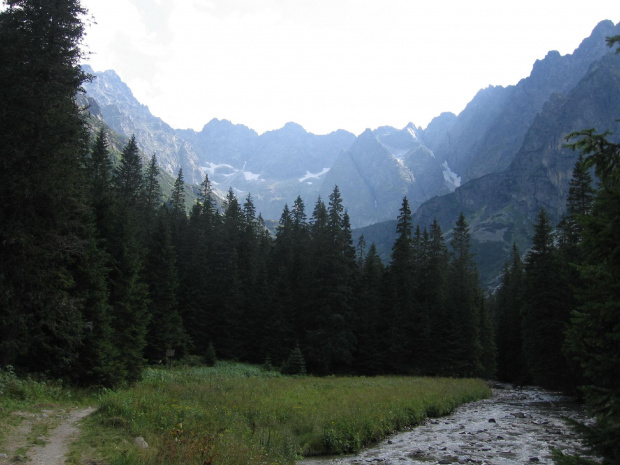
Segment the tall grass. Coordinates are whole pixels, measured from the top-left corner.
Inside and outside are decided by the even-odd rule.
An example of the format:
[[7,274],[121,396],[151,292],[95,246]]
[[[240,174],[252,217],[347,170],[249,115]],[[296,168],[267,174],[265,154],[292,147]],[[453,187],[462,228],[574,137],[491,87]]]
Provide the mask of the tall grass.
[[30,408],[35,407],[39,404],[49,403],[68,404],[82,403],[88,398],[90,394],[83,390],[69,388],[63,385],[62,380],[47,380],[41,377],[37,379],[32,377],[18,377],[10,365],[4,369],[0,368],[0,412],[9,411],[21,408]]
[[283,377],[278,374],[239,364],[221,364],[216,368],[154,369],[147,370],[144,379],[132,389],[106,394],[101,400],[101,407],[92,421],[97,423],[97,428],[119,429],[127,439],[142,435],[150,445],[148,449],[140,450],[127,444],[118,446],[111,461],[117,464],[289,464],[303,456],[353,452],[398,430],[418,424],[428,416],[437,416],[449,413],[459,404],[488,396],[490,391],[484,382],[478,380],[399,377],[331,377],[325,378],[303,377]]

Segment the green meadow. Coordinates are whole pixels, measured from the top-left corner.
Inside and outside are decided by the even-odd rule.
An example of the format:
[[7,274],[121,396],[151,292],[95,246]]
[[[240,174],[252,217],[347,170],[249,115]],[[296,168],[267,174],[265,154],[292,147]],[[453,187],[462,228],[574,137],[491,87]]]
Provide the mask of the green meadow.
[[[417,425],[426,418],[447,414],[460,404],[489,396],[491,391],[482,380],[403,377],[288,377],[248,365],[220,362],[216,368],[201,367],[146,370],[142,381],[130,389],[100,394],[98,412],[87,419],[80,441],[74,445],[71,459],[77,464],[88,457],[114,464],[291,464],[305,456],[348,453],[356,451],[396,431]],[[144,449],[137,448],[132,441],[136,437],[143,437],[150,447]]]

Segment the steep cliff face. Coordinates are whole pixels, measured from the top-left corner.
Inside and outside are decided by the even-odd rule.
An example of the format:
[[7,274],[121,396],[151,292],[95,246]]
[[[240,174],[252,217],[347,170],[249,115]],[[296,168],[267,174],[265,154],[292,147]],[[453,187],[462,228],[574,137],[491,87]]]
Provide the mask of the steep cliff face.
[[250,151],[258,135],[255,131],[241,124],[234,124],[227,120],[220,120],[214,118],[204,126],[202,130],[198,132],[190,129],[176,130],[178,135],[192,144],[198,152],[202,162],[208,161],[216,164],[227,163],[234,165],[242,164],[247,155]]
[[282,128],[259,135],[250,128],[224,120],[213,119],[199,132],[191,130],[175,130],[160,119],[152,115],[147,107],[136,100],[129,88],[113,70],[97,73],[85,66],[86,71],[96,76],[92,83],[87,83],[85,87],[93,111],[113,130],[127,138],[135,134],[140,150],[148,157],[155,153],[163,170],[174,177],[182,167],[186,183],[200,184],[207,173],[218,194],[223,197],[230,187],[241,199],[251,193],[257,209],[265,218],[278,219],[285,203],[292,203],[299,194],[305,199],[315,199],[319,194],[321,182],[341,151],[349,148],[356,136],[346,131],[339,130],[327,135],[316,135],[309,133],[296,123],[288,123]]
[[92,83],[85,83],[84,87],[89,98],[97,102],[97,111],[105,123],[113,130],[126,137],[135,135],[140,150],[148,157],[155,154],[162,168],[171,175],[176,176],[179,168],[183,168],[185,181],[189,183],[200,183],[202,176],[198,154],[189,142],[178,136],[172,128],[160,119],[151,114],[147,106],[140,104],[129,88],[114,71],[110,70],[100,73],[95,73],[90,67],[84,66],[86,71],[96,76]]
[[616,121],[620,116],[620,55],[608,54],[592,65],[587,73],[567,95],[555,94],[549,99],[526,133],[520,148],[508,168],[502,172],[490,174],[468,182],[456,189],[454,193],[433,199],[421,206],[414,215],[414,223],[428,225],[436,216],[443,228],[450,229],[461,211],[468,217],[473,239],[486,245],[480,248],[481,257],[489,266],[488,276],[500,269],[509,246],[515,241],[522,251],[528,247],[535,219],[541,207],[547,210],[553,224],[557,223],[564,212],[567,193],[577,154],[566,147],[566,136],[571,132],[589,128],[597,128],[602,131],[609,129],[616,132],[615,138],[620,138],[620,127]]
[[480,91],[461,114],[457,118],[450,130],[446,131],[444,137],[428,138],[427,142],[438,157],[446,159],[453,170],[460,174],[465,182],[490,173],[499,172],[509,167],[516,154],[523,142],[523,138],[548,99],[555,93],[566,93],[575,87],[588,70],[590,64],[611,51],[605,44],[605,37],[620,34],[620,27],[607,20],[598,24],[590,36],[583,41],[573,54],[562,56],[556,51],[550,51],[544,59],[536,61],[529,77],[521,80],[516,86],[502,87],[490,87]]
[[354,227],[358,227],[395,218],[405,195],[408,199],[413,210],[423,202],[433,196],[449,192],[458,184],[458,176],[454,175],[419,139],[419,129],[411,124],[400,130],[389,127],[381,127],[374,131],[368,129],[360,135],[348,151],[342,152],[325,178],[320,192],[324,198],[329,195],[335,184],[339,186]]
[[[620,34],[620,26],[603,20],[570,56],[552,52],[534,64],[531,75],[514,86],[481,89],[459,116],[449,113],[438,116],[424,130],[411,124],[401,129],[386,127],[366,131],[357,138],[353,134],[340,130],[327,135],[314,135],[294,122],[260,135],[248,127],[223,120],[213,119],[199,131],[173,129],[137,101],[129,89],[112,70],[97,74],[97,78],[86,87],[93,111],[114,130],[127,138],[134,133],[145,156],[155,153],[165,171],[174,177],[182,166],[186,182],[199,184],[207,173],[216,188],[222,194],[231,187],[240,199],[251,193],[257,209],[267,219],[279,219],[285,203],[291,204],[300,195],[309,206],[321,195],[326,200],[335,185],[339,186],[354,228],[396,218],[404,195],[414,210],[425,202],[418,215],[428,224],[436,215],[448,229],[461,210],[469,214],[474,223],[477,240],[498,244],[529,237],[531,220],[542,204],[556,217],[561,213],[574,157],[561,149],[565,132],[591,126],[609,127],[609,110],[603,117],[606,108],[589,108],[584,96],[581,105],[582,114],[569,111],[580,90],[589,92],[592,101],[599,90],[584,77],[593,76],[596,67],[609,70],[611,65],[601,58],[612,52],[605,45],[605,37]],[[453,195],[443,198],[436,197],[455,191]],[[545,152],[536,143],[548,147]]]

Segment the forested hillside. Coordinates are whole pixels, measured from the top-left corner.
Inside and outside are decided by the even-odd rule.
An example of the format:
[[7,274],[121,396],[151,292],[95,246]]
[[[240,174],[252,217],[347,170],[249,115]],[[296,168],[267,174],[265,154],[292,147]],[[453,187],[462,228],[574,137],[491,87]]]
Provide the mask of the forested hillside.
[[[467,226],[463,220],[452,258],[436,224],[429,233],[411,231],[408,202],[404,199],[392,264],[386,271],[372,248],[352,244],[350,222],[337,186],[325,204],[319,197],[311,214],[307,215],[301,197],[284,209],[275,238],[270,237],[249,196],[240,201],[230,189],[222,210],[217,210],[208,176],[203,181],[197,202],[187,206],[183,173],[180,169],[169,199],[163,203],[155,155],[144,167],[135,136],[129,140],[118,159],[110,156],[105,129],[89,140],[87,113],[76,97],[87,77],[79,66],[82,27],[78,2],[51,4],[25,1],[14,4],[2,14],[2,35],[11,46],[3,49],[3,112],[2,231],[2,365],[13,365],[20,371],[43,372],[82,384],[116,385],[137,380],[145,363],[160,363],[171,349],[177,358],[190,354],[205,355],[213,347],[220,357],[285,365],[290,353],[301,354],[309,371],[322,374],[338,372],[382,373],[389,372],[480,375],[493,373],[493,353],[481,350],[492,345],[492,334],[470,254]],[[426,269],[433,269],[433,287],[422,286],[415,278],[429,276]]]
[[[239,200],[231,187],[221,208],[214,200],[210,179],[205,175],[196,200],[188,203],[183,171],[179,170],[168,200],[163,201],[156,156],[144,163],[134,136],[125,144],[118,159],[110,155],[110,133],[103,128],[91,137],[85,109],[78,102],[82,84],[90,78],[80,68],[83,11],[78,1],[17,0],[0,14],[0,144],[2,169],[0,173],[0,365],[21,372],[63,379],[74,384],[114,387],[139,380],[146,363],[160,364],[168,357],[214,361],[216,357],[278,366],[288,374],[379,373],[493,377],[569,390],[581,386],[599,421],[588,430],[593,447],[612,464],[620,459],[618,446],[620,271],[619,257],[620,147],[608,133],[585,128],[567,139],[579,156],[570,184],[567,214],[555,228],[544,208],[539,212],[531,247],[523,262],[516,246],[507,262],[501,287],[489,300],[482,291],[473,258],[471,236],[465,215],[459,214],[447,241],[437,220],[414,226],[407,196],[402,199],[387,266],[380,260],[375,245],[352,239],[351,220],[337,185],[326,199],[315,198],[311,214],[300,196],[283,208],[275,235],[270,234],[250,195]],[[613,77],[616,66],[600,67]]]

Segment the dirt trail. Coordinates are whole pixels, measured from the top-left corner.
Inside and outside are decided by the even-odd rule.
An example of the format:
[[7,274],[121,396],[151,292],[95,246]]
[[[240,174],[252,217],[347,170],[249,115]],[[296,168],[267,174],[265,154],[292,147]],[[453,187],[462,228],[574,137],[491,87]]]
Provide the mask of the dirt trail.
[[[6,465],[14,463],[20,463],[36,465],[60,465],[65,463],[65,458],[69,446],[79,433],[79,421],[93,412],[95,408],[90,407],[81,409],[46,409],[37,414],[18,412],[12,414],[23,417],[20,425],[7,434],[0,449],[0,453],[4,453],[8,457],[0,458],[0,465]],[[43,432],[36,438],[31,437],[39,430]]]

